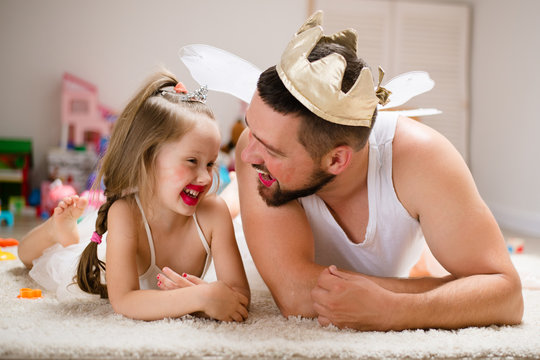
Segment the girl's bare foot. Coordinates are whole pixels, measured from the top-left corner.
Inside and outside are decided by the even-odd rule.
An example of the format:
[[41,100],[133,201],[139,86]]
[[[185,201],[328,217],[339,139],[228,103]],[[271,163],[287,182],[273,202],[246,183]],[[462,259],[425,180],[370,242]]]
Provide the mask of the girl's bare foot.
[[52,218],[52,222],[51,235],[54,240],[65,247],[72,244],[78,243],[79,239],[79,236],[77,228],[77,220],[83,213],[88,203],[88,199],[74,195],[65,198],[61,201],[54,210]]

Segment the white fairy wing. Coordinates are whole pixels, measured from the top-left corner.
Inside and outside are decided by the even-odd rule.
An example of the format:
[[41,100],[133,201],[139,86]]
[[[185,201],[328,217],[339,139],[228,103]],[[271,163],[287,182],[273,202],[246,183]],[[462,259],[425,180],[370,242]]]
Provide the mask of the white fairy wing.
[[431,90],[434,86],[434,81],[429,76],[428,72],[418,71],[413,71],[411,72],[403,73],[393,78],[385,85],[383,87],[392,92],[389,97],[389,102],[384,106],[379,106],[379,110],[390,109],[402,105],[412,98],[418,95]]
[[[254,65],[237,56],[222,49],[203,44],[192,44],[182,47],[179,51],[179,56],[190,72],[195,81],[202,85],[207,85],[209,90],[213,90],[230,94],[249,104],[256,89],[257,80],[262,71]],[[397,76],[391,79],[384,87],[392,92],[389,103],[383,107],[379,106],[379,110],[390,109],[402,105],[412,98],[433,88],[434,82],[429,76],[427,72],[419,71],[412,71]],[[413,109],[399,112],[406,116],[421,116],[432,115],[442,113],[436,109]]]
[[398,113],[401,115],[409,117],[413,117],[424,116],[441,114],[443,112],[439,110],[434,108],[417,108],[419,109],[403,110],[393,110],[383,111],[386,113]]
[[193,78],[201,85],[207,85],[209,90],[213,90],[230,94],[242,100],[247,103],[249,103],[255,91],[258,78],[262,71],[249,62],[239,57],[224,50],[207,45],[201,44],[192,44],[182,47],[179,51],[179,57],[189,70]]

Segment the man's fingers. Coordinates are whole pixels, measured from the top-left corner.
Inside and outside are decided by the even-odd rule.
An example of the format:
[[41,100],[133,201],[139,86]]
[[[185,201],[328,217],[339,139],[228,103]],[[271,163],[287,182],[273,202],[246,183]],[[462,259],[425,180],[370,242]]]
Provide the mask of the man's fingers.
[[320,325],[324,327],[328,326],[332,324],[331,321],[327,318],[321,315],[318,316],[318,321]]
[[329,273],[342,279],[347,280],[351,279],[352,277],[352,275],[346,272],[340,270],[334,265],[330,265],[328,268]]
[[327,291],[330,291],[335,284],[342,280],[341,278],[335,275],[330,272],[329,268],[328,268],[321,272],[319,276],[317,283],[317,287],[319,287]]
[[313,304],[313,308],[317,313],[320,316],[325,316],[327,313],[328,312],[327,308],[320,303],[315,301]]
[[316,302],[320,302],[322,298],[322,297],[328,293],[328,290],[324,289],[318,285],[311,290],[311,296],[313,301]]

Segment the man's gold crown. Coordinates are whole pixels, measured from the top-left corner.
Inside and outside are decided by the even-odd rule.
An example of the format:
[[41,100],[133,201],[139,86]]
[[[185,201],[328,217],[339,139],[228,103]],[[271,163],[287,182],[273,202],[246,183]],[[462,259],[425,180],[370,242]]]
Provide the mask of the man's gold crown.
[[[371,71],[367,66],[363,68],[356,82],[346,94],[341,90],[342,80],[347,63],[344,57],[339,54],[334,53],[313,62],[308,61],[308,56],[319,41],[340,44],[357,53],[357,32],[353,29],[346,29],[330,36],[324,36],[322,26],[323,11],[317,11],[302,25],[288,45],[276,67],[279,77],[291,94],[312,112],[325,120],[342,125],[371,127],[372,118],[378,103],[385,104],[388,99],[389,91],[380,87],[375,90]],[[382,69],[379,68],[379,85],[383,74]]]

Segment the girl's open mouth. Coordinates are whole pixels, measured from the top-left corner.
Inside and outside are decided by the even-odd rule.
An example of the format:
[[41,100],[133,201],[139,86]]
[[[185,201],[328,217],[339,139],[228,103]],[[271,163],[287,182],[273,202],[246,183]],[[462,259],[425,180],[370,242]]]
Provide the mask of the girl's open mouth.
[[199,195],[205,190],[205,187],[191,184],[184,188],[180,195],[185,204],[189,206],[194,206],[198,203],[199,199]]

